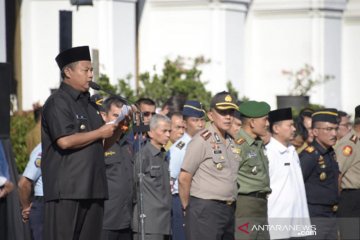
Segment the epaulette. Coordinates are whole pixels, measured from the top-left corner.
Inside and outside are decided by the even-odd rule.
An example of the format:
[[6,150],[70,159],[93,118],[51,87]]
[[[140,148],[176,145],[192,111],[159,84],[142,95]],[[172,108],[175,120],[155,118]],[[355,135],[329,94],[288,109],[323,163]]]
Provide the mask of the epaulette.
[[204,131],[204,132],[199,135],[206,141],[208,138],[209,140],[209,137],[213,134],[207,130]]
[[305,148],[305,151],[309,153],[311,153],[315,151],[315,148],[313,146],[309,146]]
[[185,143],[181,141],[175,146],[181,150],[185,145]]
[[239,145],[243,144],[245,141],[245,139],[243,138],[238,138],[240,139],[236,140],[236,143]]
[[355,135],[352,135],[349,140],[353,142],[355,145],[357,143],[358,139],[359,138]]

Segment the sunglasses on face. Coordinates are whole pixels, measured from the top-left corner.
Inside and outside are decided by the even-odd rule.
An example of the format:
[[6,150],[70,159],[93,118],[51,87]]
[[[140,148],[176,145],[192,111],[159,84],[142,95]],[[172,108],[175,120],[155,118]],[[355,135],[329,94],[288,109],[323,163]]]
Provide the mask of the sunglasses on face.
[[142,112],[143,116],[147,117],[152,116],[156,114],[156,112],[152,112],[146,111],[147,112]]

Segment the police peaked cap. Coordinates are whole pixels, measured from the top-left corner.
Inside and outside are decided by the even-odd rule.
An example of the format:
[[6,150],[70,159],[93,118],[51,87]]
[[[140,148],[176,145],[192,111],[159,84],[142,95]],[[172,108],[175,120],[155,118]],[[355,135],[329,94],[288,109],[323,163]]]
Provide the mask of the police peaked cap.
[[76,47],[68,49],[58,54],[56,58],[55,59],[61,71],[66,65],[67,65],[71,63],[84,60],[87,61],[91,61],[90,51],[88,46],[79,46],[81,47]]
[[202,104],[198,101],[193,100],[190,100],[186,101],[183,107],[183,108],[182,112],[183,116],[200,118],[204,117],[205,113],[204,109],[202,108]]
[[323,109],[315,111],[312,115],[312,122],[327,122],[337,124],[339,123],[338,112],[336,109],[332,108],[326,108],[328,109]]
[[239,110],[241,115],[248,118],[259,118],[268,115],[268,114],[270,110],[270,106],[268,103],[264,102],[250,101],[246,101],[239,105]]
[[224,91],[216,94],[211,100],[210,104],[210,108],[213,108],[219,110],[226,110],[231,109],[238,110],[238,106],[237,106],[235,98],[230,95],[230,93]]
[[284,108],[275,110],[269,112],[268,117],[269,115],[269,120],[270,124],[272,124],[276,122],[287,120],[292,120],[292,112],[291,108]]

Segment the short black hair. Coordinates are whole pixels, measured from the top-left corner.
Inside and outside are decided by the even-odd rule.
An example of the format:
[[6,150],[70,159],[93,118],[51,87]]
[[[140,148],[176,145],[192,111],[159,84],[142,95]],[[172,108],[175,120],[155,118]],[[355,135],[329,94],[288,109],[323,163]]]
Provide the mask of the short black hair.
[[149,105],[154,106],[156,106],[156,104],[152,99],[148,98],[141,98],[136,101],[136,105],[140,107],[141,104]]
[[112,105],[116,105],[114,106],[121,108],[124,104],[123,102],[119,97],[115,96],[111,96],[107,98],[102,104],[102,106],[106,113],[108,113],[111,108]]
[[167,114],[165,115],[170,119],[174,116],[180,117],[184,117],[183,116],[182,112],[170,112]]

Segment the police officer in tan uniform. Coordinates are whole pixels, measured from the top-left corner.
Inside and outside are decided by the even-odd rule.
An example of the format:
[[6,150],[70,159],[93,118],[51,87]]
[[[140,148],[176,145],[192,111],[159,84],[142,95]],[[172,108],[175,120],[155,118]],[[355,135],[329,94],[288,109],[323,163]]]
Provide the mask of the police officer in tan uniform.
[[[359,239],[359,226],[360,210],[359,206],[360,198],[360,140],[355,131],[352,128],[351,131],[342,138],[336,145],[335,149],[340,171],[340,177],[341,193],[337,217],[339,217],[340,234],[342,239]],[[355,108],[355,125],[359,125],[360,121],[360,105]]]
[[202,131],[195,135],[189,144],[186,151],[179,179],[179,193],[183,208],[185,211],[185,232],[187,240],[198,240],[202,239],[211,240],[234,240],[235,208],[235,204],[237,187],[236,182],[237,170],[240,162],[239,149],[233,141],[231,137],[226,132],[231,126],[233,119],[234,110],[238,108],[232,96],[226,92],[220,92],[213,97],[210,104],[211,109],[207,114],[212,123]]

